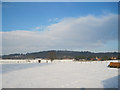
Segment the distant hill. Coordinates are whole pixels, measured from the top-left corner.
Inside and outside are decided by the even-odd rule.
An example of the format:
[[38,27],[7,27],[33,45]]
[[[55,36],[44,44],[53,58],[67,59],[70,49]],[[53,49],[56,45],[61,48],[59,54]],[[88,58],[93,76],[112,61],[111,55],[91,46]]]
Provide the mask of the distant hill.
[[44,51],[31,53],[21,54],[14,54],[4,55],[3,54],[2,59],[32,59],[39,58],[48,59],[49,58],[51,54],[49,53],[54,52],[52,55],[54,54],[54,58],[59,59],[64,59],[69,58],[70,59],[78,57],[80,58],[84,58],[97,57],[118,57],[118,53],[117,52],[113,52],[99,53],[95,53],[87,51],[72,51],[60,50],[62,51],[58,50],[52,50],[48,51]]

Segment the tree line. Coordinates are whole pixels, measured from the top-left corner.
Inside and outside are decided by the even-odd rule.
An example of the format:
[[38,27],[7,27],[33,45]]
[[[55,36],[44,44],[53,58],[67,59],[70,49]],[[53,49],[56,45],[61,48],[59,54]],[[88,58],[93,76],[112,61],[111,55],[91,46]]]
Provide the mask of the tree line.
[[60,50],[62,51],[58,50],[59,51],[55,50],[51,50],[49,51],[44,51],[31,53],[21,54],[14,54],[4,55],[3,54],[2,59],[35,59],[37,58],[48,59],[52,60],[57,59],[75,59],[77,60],[84,59],[97,58],[95,57],[101,58],[107,60],[111,58],[111,57],[115,57],[119,58],[119,53],[115,52],[109,52],[97,53],[86,51],[72,51]]

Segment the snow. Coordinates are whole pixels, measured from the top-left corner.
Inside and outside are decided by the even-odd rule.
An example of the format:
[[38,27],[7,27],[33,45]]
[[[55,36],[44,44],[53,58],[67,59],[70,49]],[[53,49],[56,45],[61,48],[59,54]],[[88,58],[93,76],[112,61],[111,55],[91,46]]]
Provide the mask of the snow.
[[0,63],[0,89],[2,90],[2,65]]
[[0,73],[0,75],[2,74],[2,87],[5,88],[118,88],[118,69],[116,68],[110,68],[106,66],[111,62],[109,61],[94,61],[92,62],[63,62],[45,63],[33,63],[15,64],[3,64],[2,67],[3,72],[4,73]]

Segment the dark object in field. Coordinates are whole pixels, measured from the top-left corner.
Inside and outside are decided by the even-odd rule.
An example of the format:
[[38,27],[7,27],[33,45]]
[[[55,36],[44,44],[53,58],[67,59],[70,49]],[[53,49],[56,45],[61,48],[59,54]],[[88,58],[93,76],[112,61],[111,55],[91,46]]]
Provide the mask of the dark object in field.
[[39,63],[41,63],[41,60],[38,60]]
[[119,68],[120,68],[120,62],[110,62],[110,65],[109,63],[108,67]]

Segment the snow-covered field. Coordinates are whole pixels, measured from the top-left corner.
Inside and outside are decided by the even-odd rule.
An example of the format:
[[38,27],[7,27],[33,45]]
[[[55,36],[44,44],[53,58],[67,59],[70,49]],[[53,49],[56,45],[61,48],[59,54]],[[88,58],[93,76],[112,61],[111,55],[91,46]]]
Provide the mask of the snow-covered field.
[[116,68],[111,68],[107,67],[110,61],[94,61],[92,62],[65,62],[47,63],[38,63],[12,64],[3,64],[2,67],[3,72],[1,73],[0,72],[0,76],[2,74],[2,87],[5,88],[117,88],[118,86],[118,69]]

